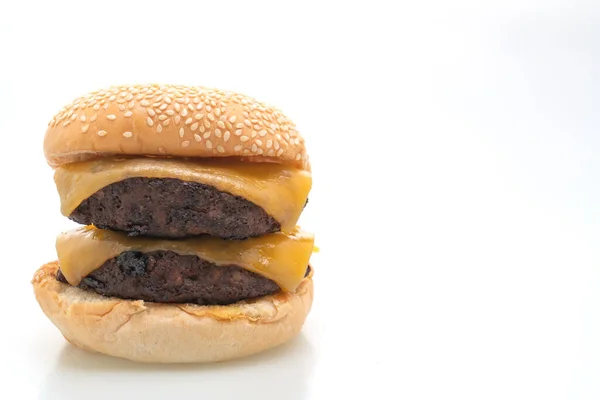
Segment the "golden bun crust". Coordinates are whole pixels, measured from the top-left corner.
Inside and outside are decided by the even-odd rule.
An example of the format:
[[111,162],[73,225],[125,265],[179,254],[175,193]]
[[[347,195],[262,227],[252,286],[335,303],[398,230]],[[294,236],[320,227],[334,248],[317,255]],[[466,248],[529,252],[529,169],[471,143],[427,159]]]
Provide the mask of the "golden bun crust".
[[49,123],[44,142],[44,153],[49,164],[54,167],[73,162],[84,161],[109,155],[142,156],[165,156],[203,158],[212,157],[233,157],[260,162],[277,162],[308,170],[309,164],[304,141],[296,129],[294,123],[278,110],[245,95],[196,86],[158,85],[129,85],[112,87],[90,93],[75,100],[61,109]]
[[313,286],[311,275],[305,279],[295,293],[283,293],[229,306],[200,306],[189,304],[161,304],[107,297],[82,290],[56,280],[58,262],[52,262],[43,266],[36,272],[32,281],[36,298],[45,314],[57,327],[69,342],[83,349],[140,362],[167,363],[215,362],[247,356],[281,345],[296,336],[300,331],[312,304]]

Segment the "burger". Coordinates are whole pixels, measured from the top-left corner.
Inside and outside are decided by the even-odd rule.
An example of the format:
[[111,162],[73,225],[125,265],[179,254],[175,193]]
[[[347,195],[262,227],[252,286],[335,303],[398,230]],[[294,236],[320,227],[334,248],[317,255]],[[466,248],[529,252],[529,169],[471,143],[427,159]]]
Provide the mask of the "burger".
[[313,291],[311,256],[314,250],[314,236],[298,227],[298,220],[308,200],[312,179],[305,143],[292,122],[277,109],[242,94],[195,86],[159,85],[114,86],[82,96],[60,110],[49,123],[44,142],[44,154],[54,173],[62,214],[82,226],[58,235],[56,240],[57,260],[39,268],[32,279],[35,296],[44,313],[70,343],[82,349],[142,362],[212,362],[248,356],[286,343],[300,332],[312,305]]

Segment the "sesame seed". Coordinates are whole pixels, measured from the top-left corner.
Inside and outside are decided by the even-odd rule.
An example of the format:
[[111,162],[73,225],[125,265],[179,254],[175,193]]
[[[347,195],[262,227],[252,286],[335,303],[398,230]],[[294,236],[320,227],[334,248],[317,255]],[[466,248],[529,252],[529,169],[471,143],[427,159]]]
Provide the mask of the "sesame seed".
[[276,141],[275,140],[274,145],[275,150],[278,150],[280,147],[279,143],[280,142]]
[[237,125],[236,123],[236,128],[239,128],[237,129],[243,128],[244,124],[242,123],[238,123]]
[[160,133],[161,133],[163,129],[162,125],[158,124],[156,130],[157,128],[157,132]]
[[200,125],[199,127],[199,131],[202,132],[204,132],[206,128],[204,125]]
[[187,147],[189,146],[191,142],[186,140],[187,141],[182,142],[182,147]]
[[187,125],[191,124],[193,121],[194,120],[190,117],[186,119],[184,123]]
[[80,117],[80,121],[84,122],[86,121],[86,117],[85,115],[81,115]]
[[188,107],[192,112],[196,110],[195,109],[194,105],[190,103],[189,105],[188,103]]
[[145,99],[141,101],[140,104],[141,105],[145,107],[149,106],[150,104],[151,103],[147,100]]
[[179,135],[182,139],[183,137],[185,132],[183,127],[179,129]]
[[129,138],[132,137],[133,133],[132,135],[132,132],[126,131],[128,132],[124,132],[123,135],[125,138]]
[[118,107],[120,111],[125,111],[126,108],[125,105],[121,104],[120,103]]
[[225,151],[223,147],[224,146],[219,145],[218,144],[217,149],[219,153],[224,153]]
[[204,117],[204,114],[198,113],[199,114],[195,114],[194,117],[195,119],[200,120]]
[[220,116],[221,112],[220,108],[215,108],[215,109],[214,113],[218,116],[216,117]]
[[107,131],[103,130],[99,130],[97,133],[98,136],[102,137],[107,135]]
[[267,148],[271,148],[273,144],[272,140],[267,140],[266,142],[266,146]]
[[146,110],[147,114],[151,116],[155,116],[156,114],[156,112],[151,108],[147,108]]
[[64,127],[68,126],[71,122],[71,120],[68,120],[61,125]]
[[89,124],[86,124],[82,126],[81,129],[82,133],[87,133],[87,132],[89,128]]
[[214,115],[211,113],[210,112],[207,116],[210,121],[214,121],[215,119]]
[[164,103],[159,107],[160,112],[161,111],[164,111],[168,106],[168,104]]
[[95,104],[93,107],[94,110],[99,110],[100,106],[99,104]]
[[171,119],[165,119],[167,120],[163,121],[163,126],[165,126],[165,127],[169,125],[171,121]]
[[270,149],[267,153],[268,156],[274,156],[274,150],[272,149]]
[[222,121],[218,121],[217,124],[217,126],[223,129],[225,129],[225,125]]
[[210,126],[210,121],[206,119],[203,122],[205,127],[208,128],[210,128],[211,124]]
[[219,138],[221,138],[221,130],[217,128],[216,130],[215,128],[215,136]]
[[172,102],[172,100],[170,96],[165,96],[164,100],[167,104],[171,104]]
[[110,103],[111,102],[115,100],[116,98],[116,96],[115,95],[111,95],[109,98]]
[[70,121],[73,121],[77,118],[78,114],[73,114],[70,119],[72,120]]
[[164,115],[159,115],[158,118],[158,120],[163,121],[167,119],[168,118],[167,116],[163,114]]
[[127,117],[133,116],[131,115],[134,114],[130,111],[126,111],[128,112],[125,112],[124,116]]
[[263,142],[259,139],[256,139],[255,142],[258,146],[262,146]]
[[170,116],[172,116],[176,113],[173,110],[169,109],[170,110],[167,110],[164,112]]
[[242,134],[243,130],[241,129],[237,129],[236,131],[235,129],[235,134],[236,136],[240,136]]
[[109,104],[107,103],[105,103],[102,107],[102,108],[107,109],[108,109]]
[[212,107],[210,105],[206,105],[206,109],[209,113],[210,112],[212,111]]
[[95,122],[97,118],[97,115],[94,115],[90,117],[90,122]]
[[237,118],[235,115],[233,117],[232,115],[229,119],[230,124],[231,123],[235,123],[235,122]]
[[212,149],[213,145],[212,147],[212,142],[210,140],[206,140],[205,143],[206,148],[211,149]]
[[251,139],[246,136],[241,136],[240,139],[241,142],[245,142]]
[[302,154],[298,153],[295,158],[296,161],[299,161],[301,159],[301,155]]
[[245,125],[249,127],[252,127],[252,124],[251,123],[247,118],[244,122]]
[[267,131],[263,129],[264,130],[260,130],[259,134],[262,138],[263,137],[267,134]]
[[208,132],[204,133],[203,137],[206,139],[211,136],[211,132],[210,131]]
[[187,108],[183,108],[181,112],[181,116],[184,117],[185,117],[188,115],[188,111]]
[[283,149],[279,149],[277,152],[277,154],[276,154],[278,157],[281,156],[282,152],[283,154]]
[[255,153],[257,152],[257,146],[256,144],[252,144],[251,149],[252,152]]
[[241,145],[237,145],[234,147],[234,151],[238,152],[241,151],[243,146]]
[[203,107],[205,105],[202,103],[198,104],[197,103],[196,110],[200,111]]
[[195,141],[200,142],[202,139],[202,137],[198,134],[194,134],[194,137]]
[[149,126],[153,126],[154,122],[153,121],[150,117],[147,117],[146,121]]
[[181,117],[178,115],[177,114],[174,118],[174,122],[176,125],[180,123],[180,121]]
[[244,149],[243,152],[244,154],[248,154],[251,152],[247,149]]
[[110,114],[106,115],[106,117],[107,119],[112,121],[116,120],[116,116],[113,114]]
[[259,134],[255,131],[252,131],[251,136],[253,138],[254,138]]
[[230,138],[230,132],[228,131],[227,130],[224,134],[223,138],[226,143]]
[[128,107],[129,109],[133,109],[135,105],[135,103],[136,102],[132,101],[128,103]]
[[193,123],[190,127],[190,128],[192,131],[196,131],[198,128],[199,124],[200,123],[197,122]]

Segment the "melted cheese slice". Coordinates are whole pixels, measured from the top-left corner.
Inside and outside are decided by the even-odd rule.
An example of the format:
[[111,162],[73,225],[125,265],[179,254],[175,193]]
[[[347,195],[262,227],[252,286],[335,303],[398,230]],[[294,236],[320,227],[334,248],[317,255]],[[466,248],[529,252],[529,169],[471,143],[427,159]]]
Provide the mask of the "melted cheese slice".
[[123,233],[98,229],[92,226],[86,226],[60,234],[57,239],[56,246],[61,271],[70,284],[77,285],[85,277],[111,259],[126,251],[150,252],[163,250],[170,251],[183,255],[193,255],[221,266],[236,265],[275,281],[285,291],[294,291],[303,279],[314,247],[314,236],[297,229],[290,234],[276,233],[244,240],[225,240],[214,237],[206,236],[180,240],[171,240],[151,239],[140,237],[130,237]]
[[57,169],[55,173],[55,180],[60,197],[62,214],[68,216],[86,199],[104,187],[123,180],[136,177],[157,178],[172,178],[209,185],[221,191],[242,197],[259,206],[280,223],[282,232],[291,232],[296,225],[304,206],[312,184],[311,172],[285,167],[279,164],[269,163],[206,161],[199,162],[175,159],[138,158],[122,159],[110,158],[86,162],[68,164]]

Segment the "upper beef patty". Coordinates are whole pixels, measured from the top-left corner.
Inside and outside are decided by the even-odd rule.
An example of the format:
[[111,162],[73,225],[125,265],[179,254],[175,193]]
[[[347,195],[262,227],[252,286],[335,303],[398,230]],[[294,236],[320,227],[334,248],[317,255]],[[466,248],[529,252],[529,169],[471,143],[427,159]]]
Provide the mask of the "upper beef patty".
[[[219,266],[191,255],[181,255],[168,251],[158,251],[147,253],[129,251],[107,261],[99,268],[83,279],[78,286],[81,289],[94,291],[102,295],[130,299],[138,299],[146,301],[168,303],[194,303],[202,305],[223,305],[276,293],[280,290],[279,286],[271,280],[237,266]],[[59,270],[56,278],[60,281],[66,283],[66,279]]]
[[68,218],[85,225],[92,224],[100,228],[127,232],[131,235],[142,235],[155,237],[176,238],[205,234],[228,239],[242,239],[280,231],[279,223],[258,206],[244,198],[220,191],[213,187],[199,183],[167,178],[130,178],[125,180],[106,186],[81,203]]

